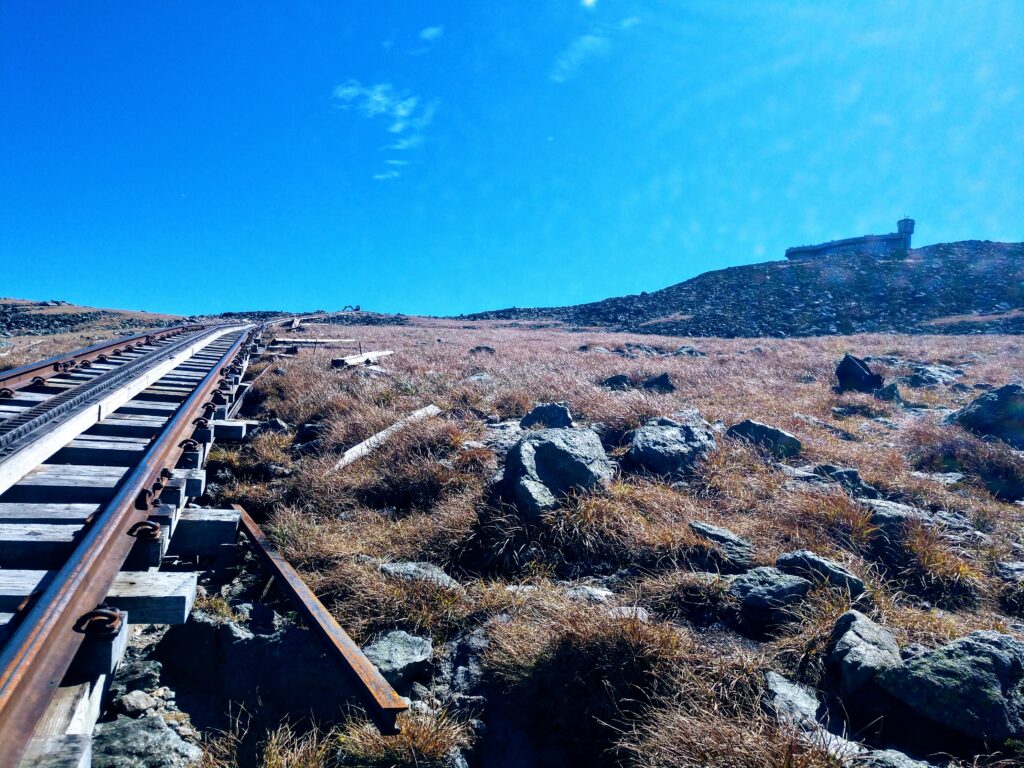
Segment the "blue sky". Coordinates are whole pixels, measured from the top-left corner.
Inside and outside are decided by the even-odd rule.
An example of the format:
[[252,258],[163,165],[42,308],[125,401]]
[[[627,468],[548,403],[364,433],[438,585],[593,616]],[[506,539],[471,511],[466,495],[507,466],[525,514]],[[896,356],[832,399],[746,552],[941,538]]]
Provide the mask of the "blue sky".
[[786,246],[891,229],[905,212],[918,220],[916,245],[960,239],[1024,240],[1024,2],[686,2],[682,0],[478,0],[338,2],[0,2],[0,295],[65,299],[93,305],[185,312],[256,308],[329,309],[352,303],[383,311],[447,314],[509,306],[567,304],[664,287],[710,269],[780,258]]

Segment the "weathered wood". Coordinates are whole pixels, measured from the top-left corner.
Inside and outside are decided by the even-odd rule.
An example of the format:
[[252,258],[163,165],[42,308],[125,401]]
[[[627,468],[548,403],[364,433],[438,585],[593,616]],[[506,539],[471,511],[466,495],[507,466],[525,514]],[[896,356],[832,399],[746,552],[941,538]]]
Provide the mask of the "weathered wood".
[[98,513],[102,507],[98,504],[54,503],[0,503],[0,524],[27,523],[84,524],[88,518]]
[[92,503],[105,502],[112,497],[116,487],[129,468],[123,467],[41,464],[0,495],[0,502],[45,503]]
[[149,438],[83,434],[73,440],[67,445],[48,458],[47,463],[56,464],[69,464],[103,466],[133,466],[141,460],[149,446]]
[[370,453],[384,443],[397,432],[411,424],[441,413],[441,409],[435,405],[431,404],[410,414],[399,421],[346,451],[330,471],[337,471],[366,455]]
[[83,734],[65,734],[60,736],[52,736],[41,738],[33,738],[25,755],[20,762],[20,768],[89,768],[92,764],[92,736]]
[[[151,624],[178,624],[186,621],[194,601],[197,585],[197,575],[192,572],[120,572],[116,578],[107,597],[106,603],[111,607],[128,613],[128,623]],[[42,570],[0,569],[0,612],[13,613],[26,596],[48,584],[55,572]]]
[[168,417],[172,416],[179,406],[179,403],[173,402],[147,401],[132,400],[126,403],[118,409],[118,413],[129,415],[163,416]]
[[206,471],[202,469],[190,468],[182,468],[171,470],[172,479],[178,479],[184,482],[184,491],[186,497],[195,498],[202,496],[205,490],[206,478]]
[[159,416],[113,413],[87,430],[86,434],[98,436],[131,437],[151,438],[157,435],[167,423],[168,418],[164,416]]
[[240,516],[238,511],[233,509],[213,509],[187,508],[182,510],[168,551],[169,555],[218,555],[224,545],[232,545],[236,543]]
[[0,568],[58,567],[67,559],[82,528],[81,524],[34,524],[5,523],[0,525]]
[[244,439],[248,430],[255,426],[260,422],[252,420],[226,419],[228,420],[215,420],[211,422],[214,432],[215,439],[220,440],[236,441]]
[[371,364],[383,357],[392,355],[395,352],[388,350],[383,351],[375,351],[339,358],[332,359],[332,367],[341,368],[359,365]]

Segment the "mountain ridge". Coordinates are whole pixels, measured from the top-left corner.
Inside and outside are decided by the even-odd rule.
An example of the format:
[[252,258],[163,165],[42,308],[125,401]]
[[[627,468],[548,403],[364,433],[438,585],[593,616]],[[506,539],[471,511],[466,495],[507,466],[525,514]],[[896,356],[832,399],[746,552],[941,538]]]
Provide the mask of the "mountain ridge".
[[1024,244],[969,240],[925,246],[890,256],[855,254],[794,261],[772,261],[711,271],[659,290],[563,307],[502,309],[461,316],[471,320],[556,320],[579,328],[594,327],[639,333],[688,336],[802,336],[872,332],[928,333],[1024,333]]

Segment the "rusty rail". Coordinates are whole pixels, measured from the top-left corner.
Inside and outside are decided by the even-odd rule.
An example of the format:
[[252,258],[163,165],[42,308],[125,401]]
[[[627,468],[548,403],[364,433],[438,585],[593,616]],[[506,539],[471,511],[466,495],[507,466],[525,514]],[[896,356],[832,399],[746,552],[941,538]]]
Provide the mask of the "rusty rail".
[[243,328],[238,337],[183,403],[154,442],[143,461],[128,474],[115,495],[83,537],[71,558],[57,573],[17,626],[0,653],[0,768],[16,768],[25,753],[37,723],[41,719],[83,640],[83,635],[74,628],[78,621],[102,603],[136,540],[127,532],[147,520],[164,478],[176,464],[182,450],[180,443],[191,435],[193,419],[214,407],[207,399],[215,395],[220,381],[247,339]]
[[0,390],[12,389],[29,384],[38,377],[43,378],[47,374],[52,375],[66,372],[79,366],[85,361],[94,362],[97,357],[122,349],[126,346],[174,336],[192,329],[198,330],[201,326],[181,325],[118,338],[61,355],[56,356],[15,368],[0,372]]
[[234,507],[240,514],[243,531],[254,545],[259,556],[298,610],[311,630],[318,634],[338,660],[343,670],[351,679],[369,714],[384,734],[397,732],[396,717],[407,709],[407,705],[364,654],[359,647],[331,615],[243,507],[235,503]]

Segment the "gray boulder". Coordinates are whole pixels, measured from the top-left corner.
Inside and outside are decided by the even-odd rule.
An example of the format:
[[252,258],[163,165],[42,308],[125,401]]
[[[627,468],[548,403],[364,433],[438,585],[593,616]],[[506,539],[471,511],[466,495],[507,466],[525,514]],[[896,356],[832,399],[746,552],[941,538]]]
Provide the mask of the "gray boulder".
[[414,682],[429,673],[433,654],[433,646],[430,639],[415,636],[403,631],[393,631],[366,646],[363,650],[368,659],[377,667],[383,677],[396,689],[404,690]]
[[114,721],[96,724],[92,748],[92,768],[183,768],[197,764],[202,756],[201,750],[196,746],[186,742],[158,716],[151,716],[139,719],[133,719],[121,716]]
[[571,491],[605,487],[610,483],[614,475],[614,466],[608,458],[597,434],[589,429],[542,429],[526,435],[509,450],[501,483],[503,493],[518,509],[525,519],[534,519],[558,506],[561,498]]
[[881,687],[920,716],[972,739],[992,744],[1024,736],[1024,645],[1010,636],[992,631],[977,631],[930,652],[915,657],[902,664],[883,671],[877,679]]
[[982,395],[960,410],[955,412],[948,417],[949,421],[957,424],[978,435],[998,438],[1020,450],[1024,450],[1024,384],[1012,383],[998,388]]
[[838,388],[842,391],[849,391],[872,392],[882,387],[884,383],[883,377],[871,371],[866,362],[847,353],[838,364],[835,371],[838,382]]
[[437,566],[426,562],[404,561],[387,562],[380,565],[380,570],[388,576],[409,581],[418,581],[428,583],[443,588],[455,591],[464,591],[463,586]]
[[140,690],[133,690],[119,697],[115,703],[117,709],[131,717],[137,717],[143,714],[148,710],[156,708],[159,703],[155,698],[144,691]]
[[778,459],[790,458],[799,454],[802,448],[801,442],[793,435],[780,429],[748,419],[729,427],[726,433],[728,437],[745,440],[762,448]]
[[669,373],[666,372],[661,374],[647,378],[643,381],[641,386],[647,390],[659,393],[670,393],[676,390],[676,386]]
[[877,390],[873,393],[875,398],[879,400],[898,404],[902,404],[904,401],[896,382],[893,382]]
[[653,420],[634,431],[631,445],[626,455],[626,461],[634,466],[658,475],[679,478],[688,476],[696,463],[710,453],[716,446],[713,428],[695,412],[690,414],[680,414],[684,421],[664,419]]
[[876,488],[864,482],[856,468],[843,467],[827,464],[819,464],[811,467],[810,471],[820,477],[836,482],[848,493],[852,496],[873,499],[879,498],[881,494]]
[[762,701],[763,708],[780,722],[802,731],[817,731],[821,707],[813,690],[807,686],[792,682],[772,670],[765,673],[766,696]]
[[701,521],[690,521],[689,528],[698,535],[715,543],[728,562],[721,565],[741,570],[746,570],[752,566],[754,553],[752,544],[747,540],[737,535],[728,529]]
[[873,684],[879,674],[902,663],[899,647],[891,634],[859,611],[851,610],[842,615],[837,622],[830,637],[826,659],[826,666],[833,690],[840,698],[845,699],[855,696]]
[[467,377],[464,382],[480,385],[492,384],[495,380],[494,377],[486,372],[478,372]]
[[727,593],[737,604],[741,626],[752,634],[763,635],[773,627],[787,620],[789,610],[805,596],[811,587],[811,582],[797,576],[786,574],[773,567],[762,566],[754,568],[738,576],[731,577]]
[[557,403],[544,403],[536,405],[533,409],[520,420],[520,426],[525,429],[536,426],[554,428],[573,427],[572,415],[564,402]]
[[861,579],[839,564],[808,550],[799,550],[794,552],[784,553],[777,558],[775,565],[782,572],[807,578],[821,580],[841,589],[848,591],[853,598],[859,597],[865,591],[865,584]]

